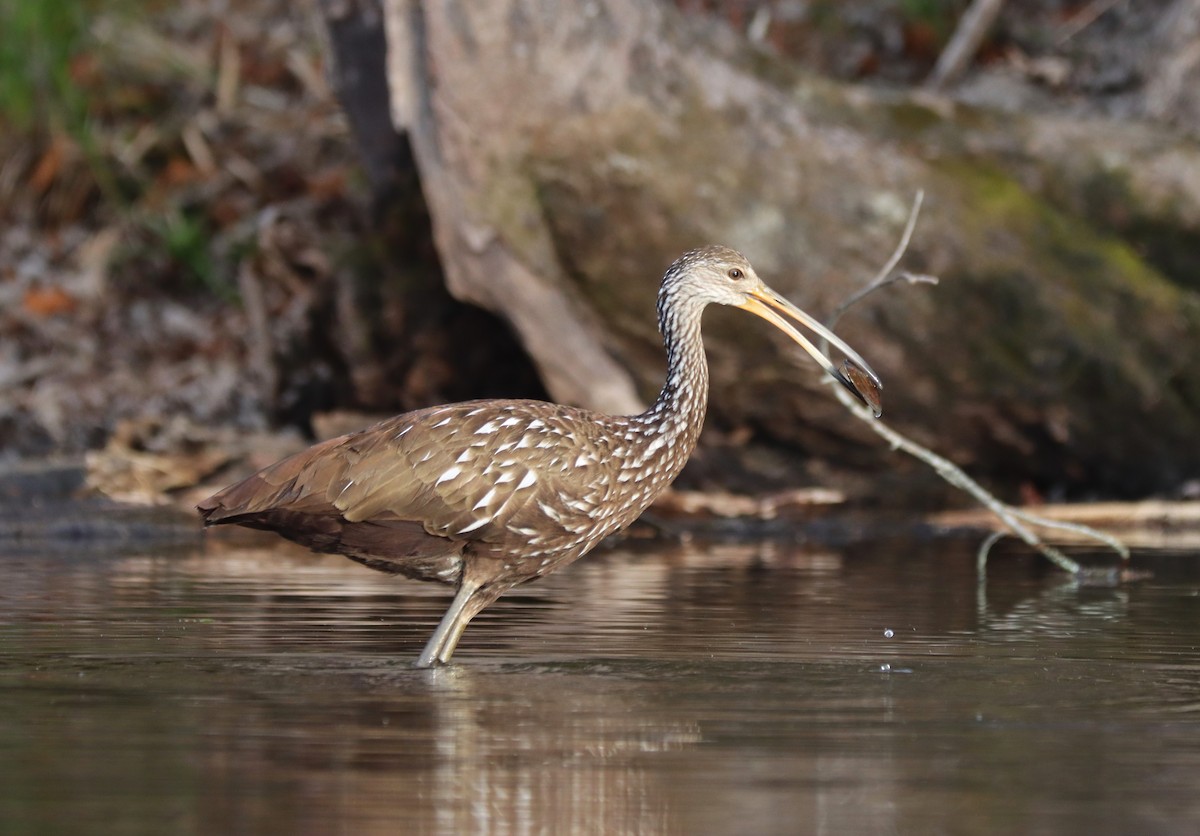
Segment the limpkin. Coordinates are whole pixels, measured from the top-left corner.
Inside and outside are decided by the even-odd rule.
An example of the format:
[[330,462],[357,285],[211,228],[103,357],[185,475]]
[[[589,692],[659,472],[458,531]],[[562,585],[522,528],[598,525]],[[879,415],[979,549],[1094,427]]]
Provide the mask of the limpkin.
[[[528,400],[479,400],[408,412],[361,431],[319,443],[215,494],[197,507],[207,525],[234,524],[270,530],[319,552],[338,553],[381,571],[458,586],[456,595],[416,663],[419,668],[448,662],[468,622],[509,588],[560,569],[635,520],[678,475],[696,445],[706,410],[709,372],[701,336],[701,312],[712,303],[739,307],[768,320],[801,345],[826,371],[878,413],[880,383],[864,361],[838,337],[766,286],[739,252],[716,246],[689,251],[667,269],[658,296],[658,318],[668,357],[667,379],[655,403],[642,414],[619,417],[551,403]],[[842,372],[781,313],[821,335],[846,355]]]

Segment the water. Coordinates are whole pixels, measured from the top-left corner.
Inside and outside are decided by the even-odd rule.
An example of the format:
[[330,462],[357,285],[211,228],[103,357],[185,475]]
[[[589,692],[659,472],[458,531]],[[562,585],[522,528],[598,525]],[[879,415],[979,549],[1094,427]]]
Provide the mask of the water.
[[170,542],[150,549],[75,547],[0,552],[0,831],[6,834],[657,833],[1192,833],[1200,829],[1200,566],[1194,554],[1141,553],[1134,562],[1153,577],[1113,587],[1076,587],[1025,554],[997,554],[984,587],[976,582],[971,543],[890,541],[835,550],[774,544],[628,547],[594,555],[556,576],[515,591],[485,612],[467,631],[450,670],[418,671],[409,668],[448,601],[446,590],[378,575],[340,558],[312,556],[273,539]]

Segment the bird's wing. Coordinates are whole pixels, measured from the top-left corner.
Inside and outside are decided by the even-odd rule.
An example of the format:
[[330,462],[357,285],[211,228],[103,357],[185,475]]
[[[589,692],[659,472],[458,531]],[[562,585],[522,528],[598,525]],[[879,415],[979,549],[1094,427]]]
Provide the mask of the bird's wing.
[[481,541],[500,548],[509,543],[528,543],[531,538],[567,537],[589,528],[605,496],[604,442],[591,415],[567,408],[534,401],[490,401],[458,404],[406,413],[362,431],[327,441],[270,466],[200,504],[208,522],[237,521],[270,511],[319,516],[337,515],[349,523],[420,523],[429,534],[460,541]]
[[339,455],[352,462],[335,495],[328,497],[348,521],[382,518],[420,520],[428,532],[451,539],[480,541],[499,546],[510,541],[527,543],[531,537],[578,531],[588,526],[604,492],[596,487],[605,477],[596,467],[603,456],[596,439],[595,424],[583,413],[547,403],[522,401],[458,404],[401,416],[371,430],[366,436],[347,440]]

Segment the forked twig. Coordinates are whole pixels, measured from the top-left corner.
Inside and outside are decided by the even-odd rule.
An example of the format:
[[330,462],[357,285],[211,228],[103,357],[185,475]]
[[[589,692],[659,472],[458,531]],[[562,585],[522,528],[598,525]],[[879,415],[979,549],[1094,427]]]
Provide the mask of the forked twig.
[[[1036,528],[1067,530],[1102,542],[1128,561],[1130,554],[1128,548],[1117,538],[1085,525],[1048,519],[1013,507],[1001,501],[952,462],[908,438],[877,418],[869,407],[858,401],[841,385],[833,387],[833,391],[843,405],[895,449],[901,450],[926,464],[951,485],[965,492],[998,517],[1009,531],[992,533],[981,545],[977,557],[981,573],[991,546],[1009,534],[1017,536],[1061,569],[1078,577],[1083,570],[1079,564],[1045,541],[1031,529]],[[826,324],[831,329],[848,308],[878,289],[900,281],[930,283],[938,283],[935,277],[893,272],[908,247],[923,200],[923,192],[918,192],[916,196],[902,237],[891,257],[875,277],[834,311]],[[821,350],[828,351],[827,341],[822,340]]]
[[918,190],[906,226],[901,238],[889,259],[872,280],[840,304],[826,321],[826,326],[832,330],[843,314],[852,306],[881,288],[899,281],[905,281],[910,284],[922,283],[937,284],[939,280],[933,276],[913,274],[906,272],[892,273],[907,250],[919,216],[924,194],[923,190]]

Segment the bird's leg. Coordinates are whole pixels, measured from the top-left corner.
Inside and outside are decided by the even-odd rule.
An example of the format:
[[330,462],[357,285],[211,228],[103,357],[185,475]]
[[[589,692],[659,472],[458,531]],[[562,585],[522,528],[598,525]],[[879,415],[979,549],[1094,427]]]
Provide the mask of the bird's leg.
[[505,571],[502,560],[477,558],[464,561],[457,593],[415,665],[420,669],[448,663],[464,631],[471,620],[512,586],[512,582],[501,580]]
[[448,662],[458,641],[470,620],[481,608],[477,607],[468,608],[472,598],[479,588],[480,584],[466,577],[465,572],[456,595],[414,666],[418,668],[428,668],[436,664],[444,664]]

